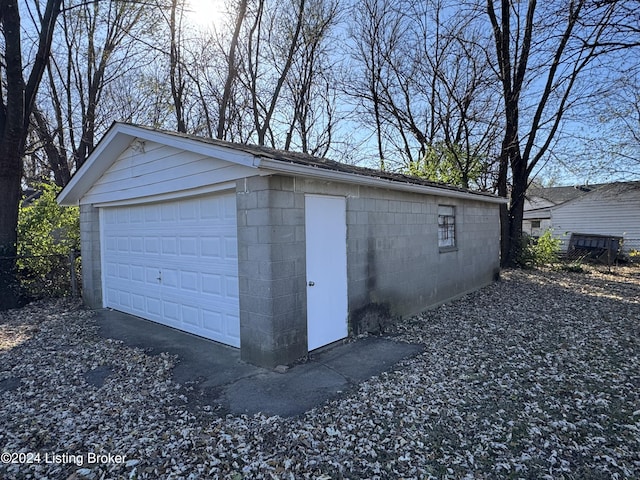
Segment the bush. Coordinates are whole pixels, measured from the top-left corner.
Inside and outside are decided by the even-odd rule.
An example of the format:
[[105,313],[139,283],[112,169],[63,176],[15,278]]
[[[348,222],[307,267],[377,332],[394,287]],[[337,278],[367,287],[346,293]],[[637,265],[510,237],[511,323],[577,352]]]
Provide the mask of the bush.
[[553,237],[551,230],[546,230],[540,237],[536,239],[527,236],[523,236],[523,244],[519,261],[520,265],[526,268],[533,268],[546,265],[550,265],[558,263],[560,250],[561,241]]
[[56,185],[41,184],[35,188],[42,193],[38,198],[30,202],[23,202],[19,210],[18,231],[18,257],[17,261],[18,273],[23,289],[31,296],[57,296],[68,294],[70,282],[69,273],[69,252],[80,248],[79,212],[77,207],[62,207],[57,204],[56,197],[60,190]]

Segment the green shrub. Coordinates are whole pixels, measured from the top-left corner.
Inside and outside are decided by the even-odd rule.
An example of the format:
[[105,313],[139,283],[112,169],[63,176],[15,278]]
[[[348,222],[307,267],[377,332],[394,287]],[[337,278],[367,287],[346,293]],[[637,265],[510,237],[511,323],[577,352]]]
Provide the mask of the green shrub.
[[520,255],[519,262],[522,267],[531,268],[548,265],[552,265],[558,263],[560,250],[561,241],[553,237],[551,230],[546,230],[540,237],[536,239],[527,236],[523,236],[523,243]]
[[57,204],[56,197],[61,189],[55,185],[41,184],[35,187],[42,192],[38,198],[30,202],[24,202],[19,211],[18,232],[18,256],[17,265],[21,284],[30,296],[58,296],[68,293],[70,283],[68,258],[70,250],[78,250],[80,245],[79,220],[79,212],[77,207],[62,207]]

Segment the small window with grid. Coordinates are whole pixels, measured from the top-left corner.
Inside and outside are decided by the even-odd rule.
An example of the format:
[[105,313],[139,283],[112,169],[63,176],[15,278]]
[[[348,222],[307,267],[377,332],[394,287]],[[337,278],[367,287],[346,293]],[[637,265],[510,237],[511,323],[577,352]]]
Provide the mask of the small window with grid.
[[438,244],[441,249],[454,249],[456,246],[455,211],[455,207],[451,206],[446,206],[440,205],[438,208]]

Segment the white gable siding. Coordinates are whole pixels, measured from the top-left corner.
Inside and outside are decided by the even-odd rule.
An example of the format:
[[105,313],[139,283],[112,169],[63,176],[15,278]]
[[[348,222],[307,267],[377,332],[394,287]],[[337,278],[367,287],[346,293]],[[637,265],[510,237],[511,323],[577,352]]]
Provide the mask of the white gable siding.
[[117,159],[113,164],[94,184],[83,198],[81,203],[99,204],[154,196],[196,189],[202,187],[218,184],[258,174],[257,169],[232,163],[148,141],[144,142],[134,141]]
[[554,235],[563,239],[566,248],[571,233],[579,233],[620,236],[625,238],[625,249],[636,248],[640,245],[640,189],[638,184],[615,184],[599,191],[595,191],[578,199],[566,203],[552,209],[552,219]]

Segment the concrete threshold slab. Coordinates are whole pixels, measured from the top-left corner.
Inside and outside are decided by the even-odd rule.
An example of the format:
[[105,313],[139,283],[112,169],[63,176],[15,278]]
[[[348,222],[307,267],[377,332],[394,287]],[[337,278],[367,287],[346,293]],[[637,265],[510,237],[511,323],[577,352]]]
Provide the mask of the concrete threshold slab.
[[383,337],[369,337],[342,342],[311,352],[308,360],[294,365],[283,373],[254,366],[240,360],[240,350],[130,315],[115,311],[104,309],[97,311],[96,319],[101,336],[121,340],[127,345],[141,348],[152,354],[164,352],[178,356],[178,362],[173,371],[173,380],[186,387],[186,393],[190,407],[197,411],[203,408],[221,413],[278,415],[284,417],[300,415],[353,388],[359,383],[388,370],[401,360],[419,354],[424,346],[397,342]]

